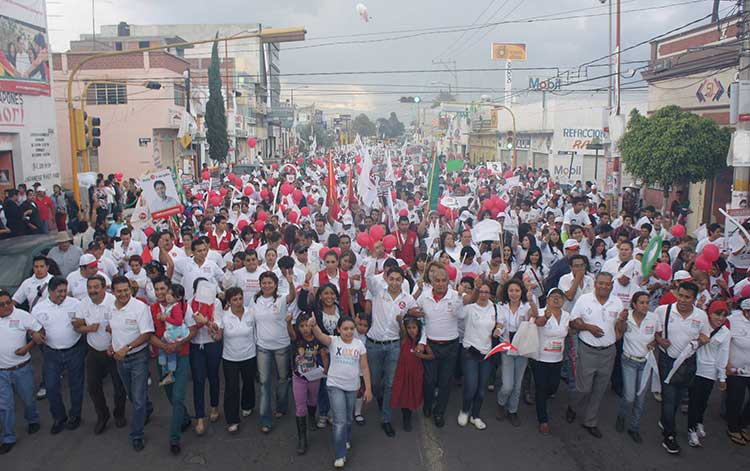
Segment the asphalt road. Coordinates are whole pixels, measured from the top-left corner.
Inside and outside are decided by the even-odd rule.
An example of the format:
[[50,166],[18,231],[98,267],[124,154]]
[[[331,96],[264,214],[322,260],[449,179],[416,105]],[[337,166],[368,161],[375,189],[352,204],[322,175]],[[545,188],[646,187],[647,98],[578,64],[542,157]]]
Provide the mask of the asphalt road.
[[[522,422],[519,428],[495,420],[494,393],[487,393],[482,416],[489,427],[480,432],[469,425],[464,430],[456,424],[461,389],[457,385],[452,391],[446,426],[439,430],[417,412],[414,432],[403,432],[399,414],[395,414],[396,438],[388,438],[380,430],[376,405],[371,404],[364,409],[368,422],[363,428],[355,425],[352,449],[346,468],[353,470],[382,471],[394,469],[443,471],[465,469],[476,471],[551,469],[558,471],[573,470],[664,470],[678,465],[681,471],[716,469],[747,469],[750,464],[750,448],[733,445],[726,436],[726,426],[719,416],[719,391],[715,388],[706,416],[707,437],[702,448],[693,450],[686,445],[686,415],[678,414],[679,441],[684,450],[680,456],[670,456],[661,448],[661,435],[656,425],[658,418],[658,404],[649,396],[642,428],[643,444],[635,445],[626,434],[620,434],[613,430],[618,397],[610,393],[605,399],[600,415],[600,427],[604,435],[602,439],[593,438],[577,424],[568,425],[564,420],[566,393],[563,386],[551,406],[551,436],[538,434],[533,406],[522,405],[519,414]],[[191,429],[183,436],[181,456],[171,456],[168,447],[169,406],[163,393],[155,384],[150,387],[150,398],[154,401],[155,413],[146,428],[146,449],[140,453],[133,452],[128,439],[128,429],[115,429],[111,422],[105,434],[93,436],[95,417],[90,399],[85,396],[83,423],[77,431],[65,431],[55,437],[48,434],[51,423],[47,401],[38,401],[43,430],[34,436],[26,435],[21,406],[17,400],[18,442],[11,453],[0,457],[0,470],[77,471],[105,467],[110,471],[152,469],[179,470],[257,468],[311,471],[331,469],[333,458],[330,428],[310,434],[310,450],[301,458],[295,454],[296,430],[293,416],[281,418],[270,435],[263,435],[259,430],[257,412],[243,422],[239,434],[231,436],[226,432],[223,417],[209,426],[206,434],[199,438]],[[188,410],[192,409],[191,386],[188,390]],[[41,367],[37,357],[35,363],[37,378]]]

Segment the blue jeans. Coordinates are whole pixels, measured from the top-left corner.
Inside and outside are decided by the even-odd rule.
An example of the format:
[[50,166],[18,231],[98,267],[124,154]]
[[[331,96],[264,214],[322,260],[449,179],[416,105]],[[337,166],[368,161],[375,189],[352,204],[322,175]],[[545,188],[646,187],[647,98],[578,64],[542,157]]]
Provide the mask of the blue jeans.
[[[642,394],[637,394],[642,385],[641,378],[646,362],[640,362],[621,356],[623,395],[621,399],[618,415],[626,419],[630,415],[628,430],[638,432],[640,427],[640,421],[643,414],[647,390],[645,388]],[[647,383],[651,375],[649,374],[646,379]]]
[[174,383],[168,385],[163,388],[172,408],[170,423],[170,443],[179,443],[181,438],[183,424],[190,421],[184,402],[185,400],[188,377],[190,367],[188,355],[176,355],[176,367],[174,371]]
[[333,439],[335,459],[346,458],[347,450],[345,445],[351,441],[351,435],[353,414],[357,391],[347,391],[334,387],[327,387],[333,419]]
[[63,371],[67,371],[70,394],[70,405],[69,416],[80,418],[84,391],[85,373],[85,356],[87,349],[87,345],[83,337],[73,347],[63,350],[55,350],[45,345],[42,349],[44,358],[43,369],[44,382],[47,389],[47,397],[49,401],[51,414],[55,422],[65,421],[68,417],[63,403],[60,378]]
[[390,405],[393,382],[400,353],[400,343],[397,341],[387,344],[378,344],[368,339],[366,344],[367,352],[367,357],[371,376],[373,391],[381,405],[382,423],[391,423],[392,413]]
[[509,413],[517,413],[518,409],[523,378],[528,361],[526,357],[518,356],[512,356],[502,352],[501,368],[502,366],[502,385],[500,390],[497,394],[497,401],[499,405],[506,407]]
[[473,352],[468,349],[462,348],[461,352],[463,376],[463,402],[462,411],[469,413],[471,417],[477,418],[480,417],[480,413],[486,387],[489,378],[492,371],[492,360],[483,360],[483,356],[477,352]]
[[193,383],[193,394],[195,417],[200,419],[205,417],[205,384],[207,378],[209,385],[210,406],[215,408],[219,406],[220,386],[219,374],[223,347],[223,342],[210,342],[205,344],[190,344],[190,365]]
[[145,422],[148,414],[148,379],[149,373],[148,368],[149,352],[148,348],[144,348],[138,352],[127,355],[124,359],[117,362],[118,371],[133,407],[133,415],[129,437],[132,441],[138,439],[143,439]]
[[[434,355],[434,360],[427,360],[423,362],[424,368],[423,390],[424,398],[424,410],[432,411],[435,416],[444,416],[449,400],[451,385],[454,378],[455,369],[460,346],[458,339],[443,343],[433,342],[428,339],[428,344],[432,350]],[[435,405],[435,388],[438,388],[437,402]]]
[[159,350],[158,355],[158,363],[161,368],[161,372],[162,376],[166,375],[169,372],[174,372],[177,367],[177,353],[166,353],[162,350]]
[[276,350],[266,350],[257,346],[257,362],[260,384],[260,418],[261,426],[271,427],[273,422],[272,417],[272,392],[274,363],[277,375],[276,410],[281,413],[286,415],[288,409],[289,393],[290,353],[289,347]]
[[40,420],[36,406],[35,389],[31,362],[16,370],[8,371],[0,371],[0,423],[2,431],[2,443],[16,443],[15,426],[15,400],[14,393],[18,394],[24,404],[24,417],[29,424],[38,423]]

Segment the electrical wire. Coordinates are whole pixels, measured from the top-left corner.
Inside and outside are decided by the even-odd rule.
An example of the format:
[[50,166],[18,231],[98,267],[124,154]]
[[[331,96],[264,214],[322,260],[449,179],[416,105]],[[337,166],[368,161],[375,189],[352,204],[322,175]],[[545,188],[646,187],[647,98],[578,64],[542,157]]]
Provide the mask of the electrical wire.
[[[462,40],[466,33],[466,31],[463,31],[460,36],[456,39],[441,53],[434,57],[440,57],[444,55],[452,48]],[[480,13],[472,23],[474,26],[484,14],[497,0],[492,0]],[[510,0],[506,0],[506,2]]]

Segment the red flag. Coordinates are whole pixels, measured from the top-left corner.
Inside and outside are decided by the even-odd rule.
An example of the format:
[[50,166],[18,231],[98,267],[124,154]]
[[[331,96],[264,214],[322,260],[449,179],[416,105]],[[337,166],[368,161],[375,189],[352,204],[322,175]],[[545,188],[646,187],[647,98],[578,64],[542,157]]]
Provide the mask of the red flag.
[[492,349],[485,355],[484,360],[489,358],[497,353],[501,352],[514,351],[518,351],[516,347],[509,342],[503,342],[496,346]]
[[148,245],[146,245],[141,255],[142,260],[144,265],[153,260],[152,259],[151,253],[148,247]]
[[354,195],[353,182],[353,166],[350,166],[348,176],[347,199],[347,206],[350,208],[353,202],[357,201]]
[[341,212],[338,198],[335,168],[333,162],[333,153],[329,151],[327,170],[328,171],[326,188],[327,192],[327,205],[332,219],[337,220]]

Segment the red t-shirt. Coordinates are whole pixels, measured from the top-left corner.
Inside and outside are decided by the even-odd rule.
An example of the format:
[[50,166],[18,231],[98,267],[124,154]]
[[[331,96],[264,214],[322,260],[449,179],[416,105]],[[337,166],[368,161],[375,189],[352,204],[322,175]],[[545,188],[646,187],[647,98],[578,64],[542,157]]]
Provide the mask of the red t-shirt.
[[37,197],[36,201],[41,221],[45,221],[51,218],[54,208],[54,205],[51,198],[48,196],[41,198]]
[[[165,321],[158,320],[158,315],[166,308],[157,302],[153,304],[149,306],[153,321],[155,330],[155,335],[159,338],[163,338],[166,328]],[[189,342],[185,342],[178,352],[179,356],[185,356],[189,355]]]

